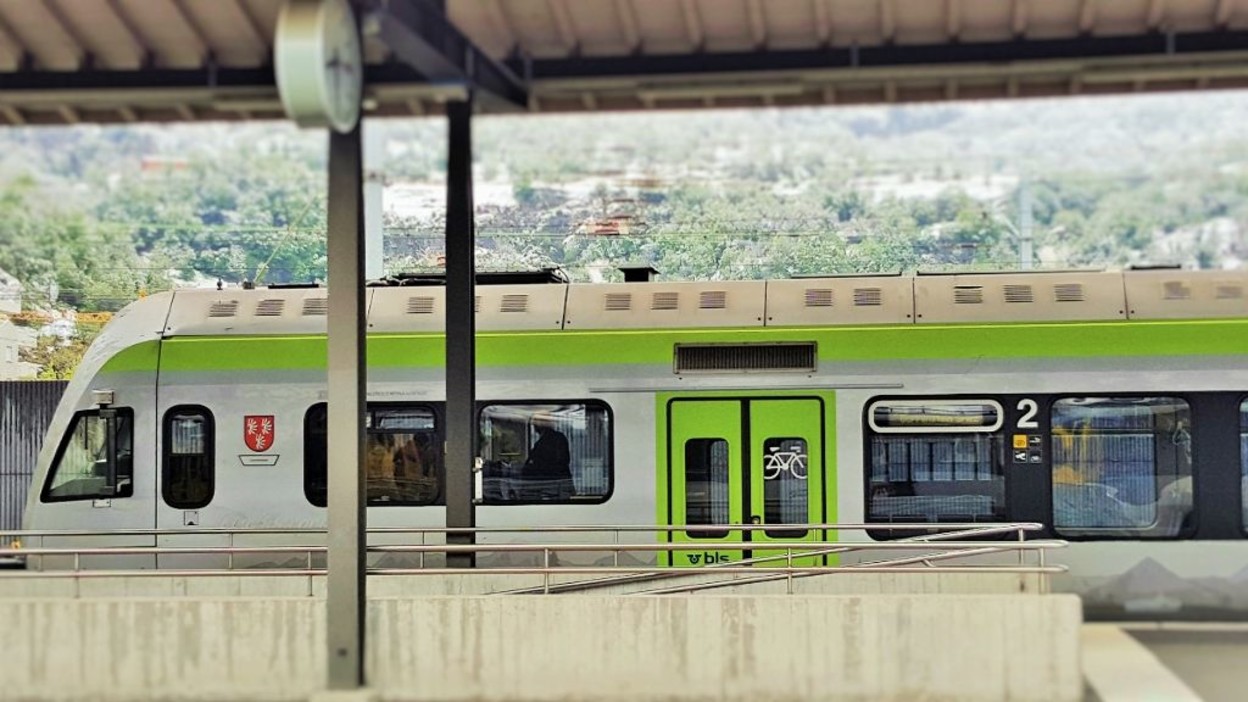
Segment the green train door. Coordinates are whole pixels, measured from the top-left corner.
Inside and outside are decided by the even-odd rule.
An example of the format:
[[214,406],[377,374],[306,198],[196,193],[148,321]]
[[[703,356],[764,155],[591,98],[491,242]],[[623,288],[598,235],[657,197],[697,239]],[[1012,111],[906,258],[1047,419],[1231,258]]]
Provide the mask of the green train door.
[[[824,400],[815,397],[719,398],[674,398],[667,403],[666,519],[670,525],[690,528],[669,534],[670,542],[698,544],[705,547],[676,553],[659,562],[679,566],[701,566],[752,558],[781,557],[760,565],[785,565],[785,550],[778,545],[824,539],[824,534],[818,530],[786,529],[779,525],[825,522]],[[741,524],[777,525],[776,529],[747,531],[728,527]],[[817,562],[815,558],[798,558],[794,565],[807,565]]]

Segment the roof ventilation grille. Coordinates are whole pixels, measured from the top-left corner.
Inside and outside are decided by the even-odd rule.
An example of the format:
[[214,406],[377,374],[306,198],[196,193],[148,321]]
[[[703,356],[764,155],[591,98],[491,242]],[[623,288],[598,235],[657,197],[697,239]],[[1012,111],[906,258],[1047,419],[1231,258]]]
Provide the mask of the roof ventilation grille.
[[1163,300],[1187,300],[1191,298],[1191,289],[1187,285],[1180,281],[1168,281],[1163,284]]
[[407,314],[417,315],[432,314],[434,310],[435,300],[432,296],[413,296],[408,298],[406,309]]
[[834,307],[834,295],[832,289],[820,289],[808,288],[805,292],[805,307],[809,308],[830,307]]
[[326,316],[328,311],[328,299],[325,297],[315,297],[313,298],[305,298],[302,305],[301,315],[305,316]]
[[233,317],[236,315],[239,304],[239,300],[222,300],[213,302],[209,310],[209,318],[220,318]]
[[278,317],[282,315],[285,305],[286,300],[278,298],[262,299],[257,305],[255,312],[255,316],[260,317]]
[[883,305],[883,293],[882,288],[876,287],[867,287],[865,288],[855,288],[854,293],[854,305],[859,307],[864,306],[878,307]]
[[700,293],[699,298],[699,309],[726,309],[727,295],[726,291],[705,291]]
[[1064,283],[1054,285],[1055,302],[1083,302],[1085,299],[1084,288],[1081,283]]
[[481,297],[481,295],[474,296],[474,313],[480,313],[481,307]]
[[1032,286],[1023,284],[1008,284],[1004,286],[1004,295],[1006,303],[1034,303],[1034,291]]
[[954,285],[954,300],[955,304],[979,304],[983,303],[983,287],[978,285]]
[[816,343],[812,342],[771,344],[739,344],[675,345],[675,373],[772,372],[784,371],[797,372],[814,372],[817,367]]
[[1215,283],[1215,298],[1220,300],[1243,299],[1244,295],[1244,286],[1232,283]]
[[677,310],[679,306],[679,292],[656,292],[652,294],[651,303],[651,310],[659,311],[660,310]]
[[529,297],[527,294],[504,294],[500,306],[500,312],[505,313],[522,313],[527,312]]
[[631,293],[606,293],[604,297],[604,309],[607,311],[627,311],[631,310],[631,301],[632,297]]

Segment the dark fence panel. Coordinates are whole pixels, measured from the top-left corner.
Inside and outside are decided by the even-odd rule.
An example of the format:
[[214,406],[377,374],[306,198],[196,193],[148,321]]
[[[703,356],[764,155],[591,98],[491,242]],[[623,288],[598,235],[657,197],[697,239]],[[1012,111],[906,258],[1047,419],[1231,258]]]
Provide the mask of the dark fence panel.
[[20,529],[27,494],[36,462],[46,431],[68,381],[0,381],[0,530]]

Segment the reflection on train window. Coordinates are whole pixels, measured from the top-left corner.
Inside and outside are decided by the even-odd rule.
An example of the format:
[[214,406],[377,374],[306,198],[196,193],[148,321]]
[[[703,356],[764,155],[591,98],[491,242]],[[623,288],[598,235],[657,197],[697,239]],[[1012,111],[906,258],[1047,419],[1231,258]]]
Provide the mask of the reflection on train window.
[[[685,524],[690,525],[721,525],[730,523],[729,500],[729,475],[730,469],[729,446],[727,440],[716,438],[689,439],[685,445]],[[689,530],[688,535],[695,538],[721,538],[727,535],[727,530]]]
[[[369,505],[411,506],[444,505],[444,468],[436,417],[432,409],[424,406],[369,406],[366,417],[366,443],[365,450],[366,496]],[[305,417],[305,495],[313,505],[325,507],[327,497],[327,407],[321,403],[310,409]]]
[[1006,457],[1000,404],[992,400],[925,399],[883,400],[868,406],[869,462],[867,521],[872,522],[987,522],[1004,520],[1006,510],[1004,472]]
[[210,503],[214,493],[215,479],[214,422],[211,412],[203,407],[187,406],[172,408],[165,414],[163,436],[164,449],[162,479],[162,497],[168,505],[177,509],[198,509]]
[[1244,529],[1248,529],[1248,400],[1244,400],[1240,406],[1239,435],[1241,466],[1241,499]]
[[41,494],[41,502],[130,497],[133,493],[133,410],[118,407],[115,411],[113,445],[116,457],[115,476],[109,477],[107,427],[110,422],[97,411],[78,412],[60,447],[51,472]]
[[611,491],[611,418],[606,405],[595,402],[560,404],[494,404],[485,406],[480,415],[480,453],[483,463],[484,502],[491,504],[549,502],[583,503],[604,501]]
[[[764,490],[764,524],[804,524],[810,522],[807,483],[808,454],[806,440],[799,438],[767,438],[763,444],[763,461],[762,474]],[[766,535],[773,538],[803,538],[807,532],[803,529],[766,529]]]
[[1121,537],[1132,538],[1177,536],[1193,510],[1191,420],[1189,405],[1182,399],[1167,397],[1086,397],[1059,399],[1052,406],[1051,425],[1054,528],[1065,536]]

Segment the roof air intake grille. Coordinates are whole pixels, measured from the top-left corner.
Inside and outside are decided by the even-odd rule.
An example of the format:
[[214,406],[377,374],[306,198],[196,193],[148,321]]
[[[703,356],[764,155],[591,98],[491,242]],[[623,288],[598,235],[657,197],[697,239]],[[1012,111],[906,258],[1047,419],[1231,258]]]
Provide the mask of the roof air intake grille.
[[257,305],[255,312],[255,316],[260,317],[277,317],[282,315],[285,305],[285,300],[278,298],[276,299],[265,299],[260,301]]
[[233,317],[236,315],[239,304],[239,300],[223,300],[214,302],[210,307],[208,315],[211,318],[218,318]]
[[316,298],[305,298],[303,302],[301,312],[303,316],[326,316],[328,309],[328,299],[324,297]]
[[1215,298],[1220,300],[1237,299],[1242,299],[1244,296],[1244,290],[1243,286],[1227,283],[1218,283],[1215,287]]
[[805,290],[805,307],[809,308],[830,307],[834,307],[834,295],[832,289],[812,289]]
[[745,344],[679,345],[675,347],[675,369],[676,374],[697,373],[752,372],[814,372],[817,367],[816,343],[812,342],[775,344]]
[[413,296],[408,299],[406,307],[406,313],[416,315],[432,314],[434,310],[435,300],[432,296]]
[[1191,289],[1181,281],[1174,281],[1172,282],[1167,282],[1163,284],[1163,299],[1168,300],[1187,300],[1191,298]]
[[958,285],[954,287],[954,300],[955,304],[979,304],[983,303],[983,287],[976,285]]
[[700,293],[699,300],[699,309],[726,309],[726,291],[705,291]]
[[631,293],[607,293],[604,297],[604,309],[607,311],[629,311],[631,308]]
[[662,310],[677,310],[679,305],[679,292],[656,292],[652,294],[651,305],[651,310],[659,311]]
[[854,293],[854,306],[873,306],[877,307],[883,305],[883,295],[882,288],[876,287],[870,287],[866,288],[855,288]]
[[1034,303],[1034,292],[1031,285],[1019,284],[1008,284],[1004,286],[1004,295],[1006,303]]
[[522,313],[527,312],[529,297],[527,294],[504,294],[500,306],[500,311],[504,313]]
[[1079,283],[1066,283],[1054,285],[1055,302],[1083,302],[1085,298],[1083,285]]

